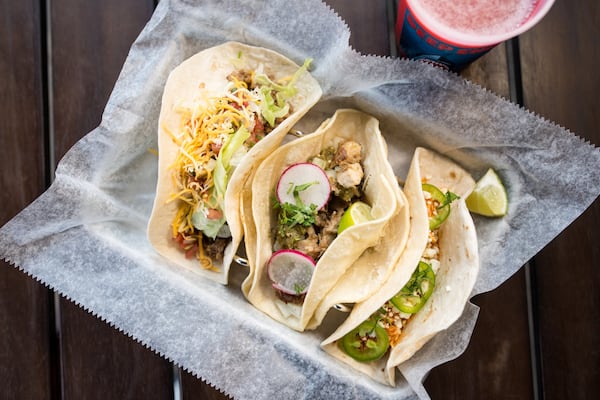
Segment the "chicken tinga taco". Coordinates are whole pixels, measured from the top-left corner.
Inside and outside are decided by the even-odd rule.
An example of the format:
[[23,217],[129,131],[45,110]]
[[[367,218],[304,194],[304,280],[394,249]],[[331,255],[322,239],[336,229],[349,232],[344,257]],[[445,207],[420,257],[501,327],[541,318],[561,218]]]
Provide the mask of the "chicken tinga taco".
[[[318,305],[338,282],[341,276],[363,252],[379,243],[385,226],[396,214],[402,212],[405,217],[402,223],[408,225],[408,216],[401,192],[397,186],[391,166],[387,161],[387,147],[379,130],[377,120],[363,113],[352,110],[339,110],[313,133],[282,146],[260,164],[252,182],[252,225],[255,229],[247,231],[246,242],[251,272],[241,287],[252,304],[276,320],[298,331],[304,330]],[[408,228],[398,225],[399,230]]]
[[392,274],[376,293],[366,301],[356,304],[348,317],[333,334],[322,342],[323,349],[356,369],[365,373],[380,382],[395,386],[395,368],[409,358],[437,333],[447,328],[459,318],[472,290],[479,268],[477,240],[474,224],[464,202],[474,185],[474,181],[468,173],[448,159],[419,147],[415,152],[404,187],[411,210],[411,225],[408,244]]
[[148,239],[160,254],[177,264],[191,269],[222,283],[227,283],[229,267],[243,236],[240,212],[240,189],[256,164],[278,146],[291,127],[320,97],[322,92],[318,84],[307,71],[309,61],[300,67],[290,60],[270,50],[233,42],[205,50],[184,61],[170,73],[164,89],[158,131],[159,165],[156,197],[148,228]]

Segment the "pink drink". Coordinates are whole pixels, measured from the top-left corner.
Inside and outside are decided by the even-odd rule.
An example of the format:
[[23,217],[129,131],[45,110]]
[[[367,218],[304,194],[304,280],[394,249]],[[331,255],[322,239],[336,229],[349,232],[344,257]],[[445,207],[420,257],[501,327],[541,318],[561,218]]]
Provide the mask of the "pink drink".
[[425,60],[458,71],[485,53],[499,43],[519,35],[532,27],[544,17],[553,4],[555,0],[398,0],[398,17],[396,23],[396,39],[400,55],[408,58]]
[[537,0],[421,0],[416,0],[431,17],[441,24],[455,31],[477,35],[500,35],[513,31],[526,22],[533,10]]

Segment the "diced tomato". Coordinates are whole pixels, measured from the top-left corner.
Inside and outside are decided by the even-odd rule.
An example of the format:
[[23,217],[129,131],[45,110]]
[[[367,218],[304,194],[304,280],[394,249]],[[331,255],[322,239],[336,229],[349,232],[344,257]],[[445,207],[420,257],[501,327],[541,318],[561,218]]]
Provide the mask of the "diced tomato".
[[213,220],[217,220],[223,217],[223,213],[221,210],[215,209],[208,209],[207,218]]
[[256,114],[255,116],[255,123],[254,128],[252,133],[255,134],[263,134],[264,132],[264,124],[261,120]]
[[180,249],[184,249],[184,238],[182,234],[180,232],[174,239],[178,244]]
[[198,244],[194,244],[191,248],[185,251],[185,257],[189,259],[195,257],[196,254],[198,249]]
[[252,147],[253,146],[257,143],[263,138],[264,138],[265,130],[264,124],[256,114],[255,116],[255,122],[254,127],[249,137],[245,142],[248,146]]

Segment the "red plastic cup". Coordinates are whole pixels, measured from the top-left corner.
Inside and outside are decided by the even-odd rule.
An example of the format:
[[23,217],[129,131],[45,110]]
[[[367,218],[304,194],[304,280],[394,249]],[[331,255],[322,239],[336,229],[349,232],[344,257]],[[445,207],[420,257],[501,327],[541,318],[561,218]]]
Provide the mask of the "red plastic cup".
[[421,59],[458,71],[500,43],[516,36],[531,28],[545,16],[555,1],[553,0],[399,0],[396,27],[396,39],[400,55],[412,59]]

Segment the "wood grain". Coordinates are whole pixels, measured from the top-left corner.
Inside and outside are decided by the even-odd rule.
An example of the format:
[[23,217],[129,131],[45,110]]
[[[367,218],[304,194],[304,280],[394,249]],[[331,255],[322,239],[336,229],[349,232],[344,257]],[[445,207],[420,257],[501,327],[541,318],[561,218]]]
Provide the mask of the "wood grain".
[[[0,158],[2,165],[0,177],[0,227],[44,190],[46,172],[44,168],[44,132],[41,12],[38,2],[13,2],[9,0],[1,0],[0,5]],[[52,368],[53,358],[50,333],[50,293],[46,288],[8,264],[0,261],[0,397],[9,398],[50,399],[55,389]]]
[[111,399],[169,399],[173,398],[172,371],[171,364],[159,356],[70,302],[63,300],[61,304],[62,326],[62,345],[64,392],[64,399],[96,399],[100,400]]
[[510,90],[507,54],[506,43],[501,43],[492,49],[486,54],[472,63],[463,70],[460,75],[466,79],[475,83],[503,98],[510,99]]
[[[0,0],[0,187],[0,224],[4,223],[39,195],[50,181],[51,163],[59,159],[77,140],[98,125],[104,107],[132,42],[152,13],[155,0],[115,0],[93,1],[63,0],[25,2]],[[55,352],[52,292],[8,264],[0,263],[0,398],[30,399],[173,398],[171,364],[67,300],[60,299],[60,348]],[[600,204],[599,200],[532,260],[534,341],[540,357],[540,395],[545,399],[583,399],[600,397],[600,304],[600,246],[596,245],[600,232]],[[522,85],[520,89],[525,107],[567,128],[596,145],[600,144],[600,95],[600,74],[595,73],[600,60],[600,47],[595,43],[600,34],[600,3],[594,0],[557,0],[553,10],[537,27],[519,38]],[[536,390],[530,356],[525,273],[521,270],[496,290],[473,299],[482,309],[468,349],[457,359],[434,369],[424,383],[433,399],[490,398],[532,398]],[[350,43],[359,53],[389,56],[387,1],[329,0],[329,4],[351,29]],[[460,74],[506,99],[515,94],[509,78],[505,45],[499,45]],[[183,399],[224,399],[228,397],[188,373],[181,373]],[[45,40],[51,39],[51,92],[45,92]],[[45,38],[45,11],[49,12],[52,36]]]
[[50,334],[51,324],[51,314],[49,308],[51,298],[48,290],[40,284],[8,264],[0,263],[0,376],[1,386],[0,393],[4,398],[25,399],[51,399],[52,393],[57,391],[57,376],[54,371],[52,347]]
[[388,31],[387,19],[388,17],[386,1],[382,0],[373,2],[361,1],[337,0],[328,0],[323,1],[330,6],[344,21],[349,27],[351,32],[349,44],[356,50],[361,53],[371,55],[390,56],[390,37]]
[[532,371],[530,362],[526,290],[525,272],[521,270],[492,292],[474,297],[474,303],[480,307],[479,317],[467,350],[459,358],[433,369],[424,384],[432,399],[532,399],[533,391]]
[[55,152],[54,156],[58,160],[74,143],[100,123],[102,113],[131,45],[152,14],[154,5],[153,0],[112,0],[83,2],[76,0],[56,0],[51,3],[53,76],[53,104],[54,110]]
[[[131,45],[153,12],[153,0],[130,0],[125,2],[117,0],[86,2],[71,0],[58,0],[51,2],[53,91],[52,96],[54,115],[54,156],[57,160],[79,139],[99,124],[103,110]],[[155,399],[168,399],[173,395],[170,363],[69,302],[61,298],[60,310],[62,334],[61,347],[64,386],[63,391],[65,399],[132,399],[136,398]]]
[[[535,297],[541,359],[541,378],[543,382],[544,399],[588,399],[600,397],[600,279],[600,247],[597,242],[600,235],[600,202],[597,198],[591,207],[534,258]],[[600,36],[600,2],[585,0],[557,0],[550,12],[540,24],[521,38],[520,43],[525,107],[561,125],[589,141],[596,146],[600,145],[600,95],[600,75],[596,72],[600,63],[600,49],[596,41]]]
[[221,392],[187,372],[183,372],[181,377],[182,379],[182,394],[183,400],[201,399],[204,400],[225,400],[230,398]]
[[[436,368],[430,374],[426,380],[425,385],[433,399],[453,399],[476,398],[498,399],[507,398],[530,398],[533,394],[533,373],[531,365],[528,322],[527,287],[525,272],[522,268],[516,274],[494,291],[477,296],[473,302],[481,308],[477,323],[468,348],[458,359]],[[506,99],[512,97],[506,44],[502,43],[474,62],[461,72],[461,76]]]
[[[443,365],[433,370],[426,380],[425,384],[433,399],[489,398],[494,399],[506,398],[506,385],[510,385],[510,393],[517,397],[529,397],[532,393],[532,375],[530,360],[526,288],[524,271],[520,271],[496,291],[478,296],[475,303],[482,308],[478,322],[467,351],[455,361]],[[364,14],[375,16],[379,21],[386,20],[386,11],[381,1],[376,8],[372,3],[366,6],[362,3],[357,2],[351,6],[345,5],[339,12],[351,29],[351,44],[359,51],[366,54],[389,55],[389,37],[386,32],[373,31],[373,23],[364,23]],[[509,76],[507,63],[506,46],[502,44],[493,49],[462,72],[462,76],[504,98],[510,98]],[[335,2],[328,2],[334,9],[342,5]],[[489,376],[494,376],[494,381],[490,383]],[[501,325],[502,320],[511,322]],[[465,381],[474,383],[466,385]]]
[[42,193],[45,187],[44,107],[42,45],[41,40],[40,9],[36,3],[18,3],[18,7],[14,5],[8,6],[9,0],[1,0],[0,5],[0,114],[0,158],[3,166],[0,170],[0,203],[1,223],[6,222],[38,195]]

